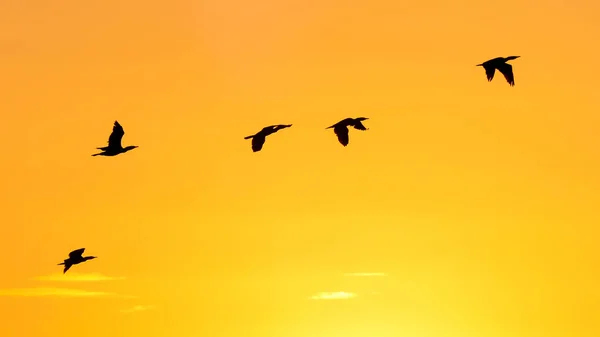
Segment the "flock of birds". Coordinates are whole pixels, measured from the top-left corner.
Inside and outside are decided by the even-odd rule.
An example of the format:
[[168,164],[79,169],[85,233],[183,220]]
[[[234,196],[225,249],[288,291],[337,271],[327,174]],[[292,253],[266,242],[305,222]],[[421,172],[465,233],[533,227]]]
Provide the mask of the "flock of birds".
[[[483,67],[486,73],[487,80],[491,82],[497,69],[503,75],[510,86],[514,86],[515,84],[512,66],[506,62],[520,57],[521,56],[496,57],[477,65]],[[138,147],[133,145],[123,147],[121,142],[125,133],[123,127],[115,120],[112,133],[109,135],[108,146],[96,148],[102,151],[91,156],[114,156],[125,153]],[[369,118],[359,117],[357,118],[346,118],[331,126],[325,129],[332,128],[337,137],[339,142],[346,147],[349,143],[349,126],[358,130],[365,131],[368,129],[361,123]],[[291,127],[292,125],[273,125],[265,127],[260,131],[253,135],[245,137],[243,139],[252,139],[251,143],[252,151],[255,152],[261,151],[268,135],[270,135],[282,129]],[[65,273],[74,265],[93,259],[98,258],[95,256],[90,256],[82,257],[86,248],[80,248],[69,253],[69,257],[58,265],[64,265],[63,273]]]

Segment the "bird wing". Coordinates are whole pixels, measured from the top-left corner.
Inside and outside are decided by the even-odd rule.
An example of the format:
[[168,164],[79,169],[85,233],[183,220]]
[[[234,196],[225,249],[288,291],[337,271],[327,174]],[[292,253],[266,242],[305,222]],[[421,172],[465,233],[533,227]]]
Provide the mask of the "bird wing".
[[288,128],[292,126],[290,125],[275,125],[272,131],[272,133],[274,133],[282,129]]
[[335,127],[334,130],[335,134],[336,134],[339,141],[343,146],[347,146],[349,142],[349,130],[347,129],[348,128],[344,126],[342,127]]
[[507,82],[512,86],[514,86],[515,82],[514,81],[514,77],[511,64],[505,63],[504,63],[497,66],[498,70],[503,74]]
[[357,122],[353,125],[355,129],[364,131],[368,129],[359,121]]
[[70,268],[72,265],[69,263],[65,263],[65,268],[64,266],[63,274],[67,272]]
[[74,258],[81,257],[85,250],[85,248],[80,248],[82,249],[79,249],[72,251],[69,255],[70,258]]
[[291,125],[277,125],[276,128],[277,131],[282,129],[291,127],[293,125],[289,124]]
[[257,136],[255,135],[252,139],[252,148],[253,152],[257,152],[261,150],[266,139],[264,136]]
[[275,131],[272,131],[278,127],[279,126],[275,125],[270,125],[265,127],[258,133],[269,134]]
[[119,121],[115,121],[111,135],[109,137],[108,143],[108,147],[113,148],[121,148],[121,141],[125,133],[123,127],[117,122]]
[[493,78],[495,73],[495,67],[492,65],[485,65],[483,66],[486,72],[487,79],[488,81],[492,81]]

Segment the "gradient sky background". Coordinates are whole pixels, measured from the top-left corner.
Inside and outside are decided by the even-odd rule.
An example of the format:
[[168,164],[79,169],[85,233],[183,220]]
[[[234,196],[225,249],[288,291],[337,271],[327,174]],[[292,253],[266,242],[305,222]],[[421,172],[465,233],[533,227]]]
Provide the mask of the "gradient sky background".
[[[258,336],[263,337],[591,337],[600,336],[600,253],[598,247],[600,214],[599,65],[600,4],[595,1],[480,1],[204,0],[140,1],[11,0],[0,3],[0,119],[2,131],[0,268],[0,337],[130,337]],[[495,56],[521,55],[514,65],[516,86],[511,88],[500,74],[489,84],[482,68],[474,66]],[[125,127],[124,145],[140,145],[138,149],[118,157],[90,157],[97,147],[105,145],[115,119]],[[345,117],[369,116],[367,132],[351,131],[349,147],[343,148],[328,127]],[[294,126],[269,137],[262,152],[253,154],[245,137],[267,125],[291,122]],[[100,258],[74,267],[63,277],[58,263],[80,246]],[[321,292],[343,292],[348,298],[313,300]],[[346,273],[385,273],[358,276]]]

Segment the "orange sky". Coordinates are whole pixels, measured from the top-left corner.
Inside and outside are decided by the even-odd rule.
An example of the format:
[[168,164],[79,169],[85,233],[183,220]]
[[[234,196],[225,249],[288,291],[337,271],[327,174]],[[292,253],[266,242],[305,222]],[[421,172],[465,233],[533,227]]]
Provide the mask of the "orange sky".
[[[455,1],[229,0],[118,1],[24,0],[0,3],[0,143],[4,144],[0,178],[3,232],[0,236],[0,337],[130,337],[254,336],[259,337],[590,337],[600,335],[600,253],[598,249],[600,189],[599,92],[598,3],[594,1]],[[511,88],[498,73],[490,84],[478,64],[496,56],[521,55],[513,63],[516,85]],[[116,157],[92,157],[96,147],[104,146],[115,119],[125,127],[124,145],[140,145],[138,149]],[[346,117],[368,116],[366,132],[350,131],[350,145],[344,149],[326,127]],[[254,154],[246,137],[269,124],[294,124],[269,137],[262,151]],[[73,267],[65,277],[57,264],[80,246],[99,258]]]

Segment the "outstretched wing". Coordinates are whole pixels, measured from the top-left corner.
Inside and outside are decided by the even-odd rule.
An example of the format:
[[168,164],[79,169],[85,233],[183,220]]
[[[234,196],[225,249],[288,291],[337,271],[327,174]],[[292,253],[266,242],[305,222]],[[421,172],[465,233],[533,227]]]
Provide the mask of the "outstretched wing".
[[485,65],[483,66],[486,72],[487,79],[488,81],[492,81],[493,78],[495,73],[495,67],[492,65]]
[[271,126],[267,126],[261,129],[258,134],[263,134],[268,135],[276,131],[276,130],[278,126],[276,125],[269,125]]
[[108,143],[108,147],[113,148],[122,148],[121,141],[125,133],[123,127],[117,122],[119,121],[115,121],[111,135],[109,137]]
[[505,63],[498,65],[498,69],[504,76],[507,82],[512,86],[514,86],[515,82],[514,81],[514,77],[511,64],[506,63]]
[[261,150],[265,141],[265,136],[260,136],[262,135],[257,136],[255,135],[252,139],[252,148],[253,152],[257,152]]
[[271,125],[263,128],[259,133],[264,135],[267,136],[272,134],[282,129],[286,128],[291,127],[291,123],[290,125]]
[[72,265],[68,263],[65,263],[65,268],[64,266],[63,274],[67,272],[70,268]]
[[274,133],[282,129],[288,128],[292,126],[291,124],[289,125],[277,125],[273,126],[273,128],[272,133]]
[[347,146],[349,142],[349,131],[346,126],[342,126],[344,127],[335,127],[334,130],[335,134],[336,134],[339,141],[343,146]]
[[85,248],[83,248],[75,250],[70,253],[69,252],[69,257],[72,258],[76,258],[81,257],[85,250]]
[[364,131],[368,129],[359,121],[357,122],[353,125],[355,129]]
[[275,131],[279,131],[279,130],[291,127],[293,125],[289,124],[291,125],[276,125],[275,127]]

